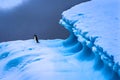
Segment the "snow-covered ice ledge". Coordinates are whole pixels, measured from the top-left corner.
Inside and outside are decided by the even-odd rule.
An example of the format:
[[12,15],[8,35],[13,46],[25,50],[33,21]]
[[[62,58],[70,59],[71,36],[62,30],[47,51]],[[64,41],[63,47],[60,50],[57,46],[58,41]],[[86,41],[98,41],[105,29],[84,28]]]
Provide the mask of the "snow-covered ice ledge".
[[4,42],[0,43],[0,80],[57,80],[90,80],[120,80],[120,67],[119,65],[120,61],[119,56],[120,58],[120,51],[119,53],[120,47],[120,38],[119,34],[120,30],[120,24],[119,7],[120,1],[118,0],[109,0],[109,2],[108,2],[104,0],[94,0],[92,1],[80,4],[64,12],[63,13],[63,17],[60,21],[60,25],[61,24],[66,27],[65,28],[69,30],[70,34],[70,35],[67,39],[63,40],[64,39],[44,40],[39,40],[40,43],[36,43],[33,39],[27,40],[21,40]]
[[78,41],[80,41],[82,43],[84,42],[87,46],[91,48],[95,55],[100,56],[100,59],[114,71],[118,73],[120,77],[120,65],[119,67],[120,59],[120,0],[93,0],[75,6],[68,10],[63,12],[62,17],[61,21],[60,19],[60,24],[61,24],[66,27],[65,28],[69,30],[72,35],[73,32],[76,37],[77,35]]

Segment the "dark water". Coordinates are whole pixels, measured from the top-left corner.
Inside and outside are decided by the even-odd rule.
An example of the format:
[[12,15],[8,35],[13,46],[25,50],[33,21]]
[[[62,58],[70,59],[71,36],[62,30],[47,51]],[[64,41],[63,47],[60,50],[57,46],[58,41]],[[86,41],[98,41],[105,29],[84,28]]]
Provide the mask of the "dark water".
[[30,0],[26,3],[21,5],[16,8],[6,11],[0,10],[0,42],[14,40],[20,40],[29,39],[33,38],[33,35],[36,34],[37,34],[40,39],[45,39],[62,38],[66,38],[69,34],[67,30],[65,29],[58,23],[60,18],[61,18],[61,14],[63,11],[68,9],[75,5],[85,1],[87,0]]

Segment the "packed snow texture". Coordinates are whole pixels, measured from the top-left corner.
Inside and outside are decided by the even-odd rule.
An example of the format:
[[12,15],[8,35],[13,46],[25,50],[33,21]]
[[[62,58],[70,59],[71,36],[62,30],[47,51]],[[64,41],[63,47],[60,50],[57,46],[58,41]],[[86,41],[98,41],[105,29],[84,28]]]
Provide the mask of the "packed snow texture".
[[[94,0],[89,2],[80,4],[68,10],[63,13],[63,17],[60,21],[60,25],[61,24],[70,32],[70,36],[66,39],[64,40],[60,39],[48,40],[39,40],[40,43],[36,43],[33,39],[27,40],[23,40],[4,42],[0,43],[0,80],[120,80],[120,69],[118,65],[118,63],[114,63],[114,57],[115,57],[115,61],[120,61],[117,56],[119,56],[119,47],[120,49],[119,42],[119,27],[120,27],[118,22],[120,18],[118,12],[120,11],[117,11],[119,7],[119,0],[112,0],[108,2],[104,0]],[[115,56],[110,56],[109,56],[110,54]]]
[[91,0],[93,1],[88,1],[88,2],[77,5],[74,7],[68,10],[63,12],[63,17],[61,23],[64,22],[70,25],[74,29],[73,31],[75,32],[76,36],[78,36],[80,35],[84,37],[85,37],[89,42],[91,38],[95,38],[96,36],[96,39],[94,43],[95,45],[93,46],[101,48],[103,50],[102,52],[109,54],[114,56],[114,62],[119,62],[120,64],[120,0]]
[[[0,80],[119,80],[119,77],[117,73],[115,72],[101,61],[99,56],[95,57],[90,48],[89,48],[82,43],[78,42],[75,36],[69,36],[71,37],[65,40],[55,39],[57,40],[40,40],[39,39],[40,43],[36,43],[33,39],[30,40],[26,40],[22,41],[22,40],[6,42],[0,43]],[[71,43],[73,44],[68,44]]]

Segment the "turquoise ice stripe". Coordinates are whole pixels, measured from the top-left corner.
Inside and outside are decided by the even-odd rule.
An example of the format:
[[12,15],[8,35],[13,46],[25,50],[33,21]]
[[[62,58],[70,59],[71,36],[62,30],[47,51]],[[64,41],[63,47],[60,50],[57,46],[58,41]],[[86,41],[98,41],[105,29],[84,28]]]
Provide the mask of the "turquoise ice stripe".
[[0,60],[4,59],[4,58],[8,57],[9,53],[10,52],[5,52],[1,54],[0,55]]

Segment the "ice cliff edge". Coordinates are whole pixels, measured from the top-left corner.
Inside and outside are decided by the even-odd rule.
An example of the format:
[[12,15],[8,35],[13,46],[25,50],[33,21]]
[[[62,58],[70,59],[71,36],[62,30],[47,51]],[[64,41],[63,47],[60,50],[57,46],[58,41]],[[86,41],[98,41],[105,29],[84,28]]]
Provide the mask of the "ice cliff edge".
[[70,36],[66,39],[41,40],[37,40],[37,38],[28,40],[21,40],[4,42],[0,43],[0,80],[57,80],[110,80],[120,80],[120,65],[119,67],[120,59],[120,51],[119,53],[120,47],[120,38],[119,34],[120,26],[119,6],[120,2],[119,0],[109,0],[109,2],[104,0],[95,0],[77,5],[74,7],[62,13],[63,18],[60,20],[60,24],[64,26],[70,33]]
[[89,47],[90,47],[96,56],[100,56],[100,59],[106,64],[113,69],[113,71],[117,72],[120,76],[120,65],[119,67],[120,59],[120,23],[120,0],[109,0],[111,1],[103,0],[91,0],[93,1],[84,2],[86,3],[79,4],[66,11],[64,11],[62,15],[62,19],[60,20],[60,24],[61,24],[70,31],[71,35],[72,33],[77,37],[78,41],[83,42]]

